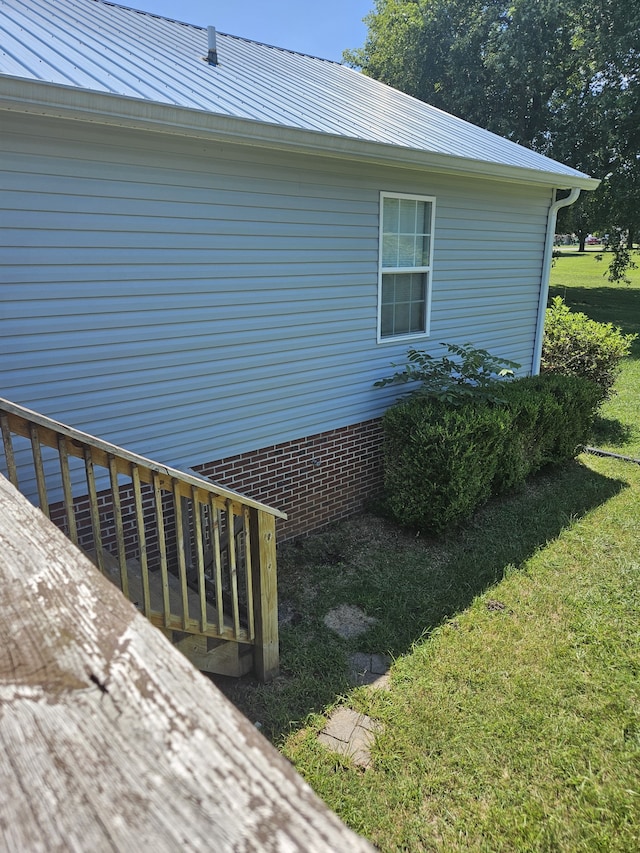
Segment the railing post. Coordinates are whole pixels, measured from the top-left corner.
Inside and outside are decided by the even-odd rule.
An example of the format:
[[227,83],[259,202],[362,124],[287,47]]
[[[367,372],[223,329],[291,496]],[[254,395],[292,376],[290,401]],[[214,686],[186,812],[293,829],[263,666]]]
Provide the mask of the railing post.
[[251,557],[253,572],[253,596],[255,620],[255,642],[254,663],[256,676],[262,681],[270,681],[279,674],[278,600],[277,587],[275,517],[253,507],[250,511],[251,517]]

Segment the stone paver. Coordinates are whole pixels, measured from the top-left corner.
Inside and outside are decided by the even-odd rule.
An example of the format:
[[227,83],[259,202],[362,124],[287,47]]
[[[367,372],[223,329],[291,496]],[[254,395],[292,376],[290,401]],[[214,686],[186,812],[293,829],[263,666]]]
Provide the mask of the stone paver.
[[369,766],[371,762],[370,749],[375,737],[375,732],[382,730],[382,725],[365,715],[344,707],[338,707],[331,716],[326,726],[318,736],[318,740],[331,750],[349,758],[356,765],[365,768]]
[[373,617],[368,617],[358,606],[342,604],[325,615],[324,620],[324,625],[345,639],[350,639],[358,637],[369,629],[369,627],[378,621]]
[[350,682],[355,686],[367,685],[375,689],[389,689],[390,683],[389,669],[392,661],[388,656],[378,654],[356,653],[349,657]]

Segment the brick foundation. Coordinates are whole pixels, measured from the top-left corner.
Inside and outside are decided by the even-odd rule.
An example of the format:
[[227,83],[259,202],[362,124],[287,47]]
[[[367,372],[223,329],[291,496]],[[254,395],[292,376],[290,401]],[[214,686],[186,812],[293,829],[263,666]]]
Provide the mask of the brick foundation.
[[278,521],[277,534],[280,542],[298,535],[309,533],[329,523],[352,515],[362,510],[364,501],[382,491],[382,431],[380,418],[334,430],[195,466],[193,470],[214,482],[286,512],[289,520]]
[[[216,483],[286,512],[289,520],[276,522],[279,542],[310,532],[361,511],[365,500],[382,492],[382,431],[380,418],[195,466],[192,470]],[[126,558],[140,556],[134,506],[133,486],[129,483],[120,486]],[[143,483],[141,488],[149,566],[156,569],[159,558],[153,489]],[[117,549],[112,492],[108,489],[97,493],[103,547],[114,554]],[[88,495],[73,499],[80,546],[88,550],[95,548],[91,526]],[[163,496],[163,511],[169,565],[173,567],[176,542],[175,517],[172,495],[166,492]],[[51,520],[68,535],[68,524],[63,503],[50,506]]]

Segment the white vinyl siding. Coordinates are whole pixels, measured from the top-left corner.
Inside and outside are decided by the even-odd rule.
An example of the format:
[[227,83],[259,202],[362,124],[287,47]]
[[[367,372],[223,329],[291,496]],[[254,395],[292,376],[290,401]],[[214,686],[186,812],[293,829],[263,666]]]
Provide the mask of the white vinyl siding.
[[430,282],[433,251],[433,228],[435,199],[397,194],[381,193],[380,202],[379,317],[378,341],[394,338],[408,338],[427,335],[429,330],[431,286]]
[[521,363],[523,372],[530,370],[550,190],[257,149],[6,113],[0,143],[0,395],[161,462],[186,467],[378,417],[397,396],[397,389],[375,389],[373,384],[407,356],[403,339],[377,343],[380,192],[438,197],[433,250],[429,352],[438,355],[440,341],[474,344]]

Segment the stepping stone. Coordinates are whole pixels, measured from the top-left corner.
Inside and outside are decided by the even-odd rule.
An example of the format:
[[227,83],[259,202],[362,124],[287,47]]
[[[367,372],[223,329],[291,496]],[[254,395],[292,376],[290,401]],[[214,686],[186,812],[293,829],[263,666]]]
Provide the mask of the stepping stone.
[[375,689],[390,689],[389,669],[392,661],[388,656],[378,654],[356,653],[349,656],[349,674],[351,683],[355,686],[367,685]]
[[319,735],[318,740],[329,749],[348,758],[359,767],[366,768],[370,766],[371,760],[370,750],[375,738],[375,733],[382,730],[382,725],[365,715],[344,707],[339,707],[334,711],[325,727]]
[[353,605],[342,604],[325,615],[324,620],[325,626],[332,630],[344,639],[350,639],[355,638],[366,632],[369,628],[377,622],[375,618],[367,616],[361,609]]

